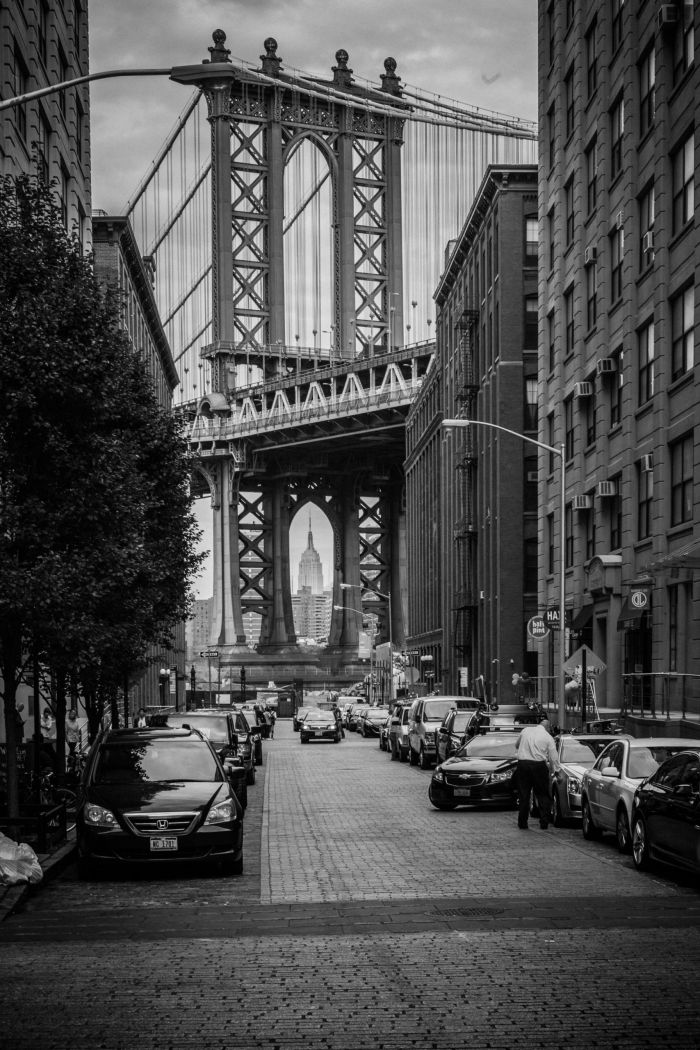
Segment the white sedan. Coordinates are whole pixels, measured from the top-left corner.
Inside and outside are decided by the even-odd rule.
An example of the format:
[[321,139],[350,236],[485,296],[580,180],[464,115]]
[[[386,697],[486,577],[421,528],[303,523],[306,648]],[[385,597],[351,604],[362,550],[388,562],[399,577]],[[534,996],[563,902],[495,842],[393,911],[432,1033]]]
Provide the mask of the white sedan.
[[601,753],[593,766],[583,773],[581,791],[583,837],[587,839],[597,838],[604,832],[615,833],[619,850],[625,854],[631,849],[631,823],[634,794],[641,781],[653,774],[666,758],[688,749],[688,739],[659,737],[637,738],[619,735]]

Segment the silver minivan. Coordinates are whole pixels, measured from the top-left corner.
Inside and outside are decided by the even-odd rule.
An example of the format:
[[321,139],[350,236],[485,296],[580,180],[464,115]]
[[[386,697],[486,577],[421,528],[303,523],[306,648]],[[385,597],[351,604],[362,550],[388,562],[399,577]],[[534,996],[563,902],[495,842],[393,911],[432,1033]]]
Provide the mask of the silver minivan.
[[437,758],[437,733],[444,717],[451,709],[478,710],[481,702],[475,697],[430,695],[416,699],[410,709],[408,733],[409,741],[409,760],[412,765],[418,764],[423,769],[431,768]]

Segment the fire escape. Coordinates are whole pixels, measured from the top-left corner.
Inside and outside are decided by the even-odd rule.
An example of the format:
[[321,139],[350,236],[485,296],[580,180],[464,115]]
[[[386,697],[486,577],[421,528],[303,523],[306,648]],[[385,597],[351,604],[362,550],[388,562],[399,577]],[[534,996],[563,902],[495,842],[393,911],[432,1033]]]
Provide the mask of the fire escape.
[[[475,583],[476,529],[474,500],[476,453],[473,428],[465,428],[459,432],[463,438],[455,465],[456,473],[456,487],[461,516],[454,522],[453,535],[456,547],[455,553],[457,586],[454,593],[453,644],[460,666],[470,666],[473,649],[475,625],[475,613],[478,603]],[[458,338],[455,395],[457,414],[463,418],[472,418],[478,387],[474,357],[474,335],[479,311],[464,309],[457,326]]]

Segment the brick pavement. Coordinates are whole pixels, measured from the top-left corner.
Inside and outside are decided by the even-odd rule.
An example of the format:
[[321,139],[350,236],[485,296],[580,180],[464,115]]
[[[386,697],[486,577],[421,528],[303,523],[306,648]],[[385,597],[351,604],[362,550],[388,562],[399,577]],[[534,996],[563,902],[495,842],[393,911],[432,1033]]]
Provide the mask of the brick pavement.
[[299,746],[288,723],[278,723],[246,814],[246,861],[242,878],[117,878],[82,886],[69,871],[28,900],[25,909],[0,926],[0,980],[3,1032],[10,1033],[12,1050],[89,1048],[157,1050],[166,1047],[339,1050],[559,1048],[653,1050],[663,1046],[700,1047],[700,1007],[695,989],[700,960],[700,897],[696,881],[662,872],[641,877],[610,842],[585,843],[578,829],[517,832],[514,812],[435,812],[427,801],[428,773],[390,761],[373,742],[349,735],[343,744]]

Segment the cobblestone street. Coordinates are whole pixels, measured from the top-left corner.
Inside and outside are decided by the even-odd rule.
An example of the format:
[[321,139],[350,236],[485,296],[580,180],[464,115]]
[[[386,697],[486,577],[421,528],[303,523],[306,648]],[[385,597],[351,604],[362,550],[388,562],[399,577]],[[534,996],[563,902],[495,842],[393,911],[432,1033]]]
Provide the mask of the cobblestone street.
[[278,722],[275,739],[265,744],[265,763],[249,793],[243,877],[231,879],[193,874],[122,875],[81,884],[73,867],[31,896],[23,910],[0,925],[4,1031],[12,1048],[131,1047],[351,1048],[572,1047],[641,1050],[669,1045],[700,1046],[697,974],[700,970],[700,895],[693,879],[660,869],[644,878],[610,840],[584,842],[579,827],[518,832],[514,810],[436,812],[426,799],[430,773],[391,761],[375,742],[349,733],[343,743],[300,746],[289,722]]

